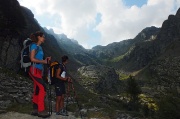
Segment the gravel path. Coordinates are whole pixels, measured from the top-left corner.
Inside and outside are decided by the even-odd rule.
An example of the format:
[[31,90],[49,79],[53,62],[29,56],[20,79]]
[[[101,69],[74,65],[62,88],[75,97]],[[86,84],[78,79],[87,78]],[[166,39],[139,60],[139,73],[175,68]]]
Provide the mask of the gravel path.
[[[0,119],[43,119],[41,118],[36,116],[32,116],[27,114],[24,114],[16,112],[9,112],[1,114],[0,115]],[[67,116],[59,116],[61,115],[56,116],[54,112],[51,116],[51,117],[45,119],[78,119],[70,114],[72,113],[69,113],[69,116],[65,117]]]

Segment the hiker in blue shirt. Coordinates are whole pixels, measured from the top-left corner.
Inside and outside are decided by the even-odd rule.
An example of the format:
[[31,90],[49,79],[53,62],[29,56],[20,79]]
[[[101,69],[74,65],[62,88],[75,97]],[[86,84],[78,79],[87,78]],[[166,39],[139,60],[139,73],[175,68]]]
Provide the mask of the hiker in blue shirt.
[[34,109],[32,113],[31,113],[32,115],[41,117],[45,118],[50,116],[46,110],[45,112],[45,105],[44,101],[46,93],[45,83],[44,82],[42,78],[43,68],[43,64],[47,64],[47,61],[51,59],[51,57],[48,57],[43,60],[44,54],[41,46],[40,45],[45,42],[45,37],[43,33],[39,31],[30,35],[31,40],[35,43],[33,43],[31,44],[30,49],[30,59],[32,63],[32,65],[30,67],[29,74],[32,79],[34,83],[34,90],[32,102],[33,102],[33,109]]

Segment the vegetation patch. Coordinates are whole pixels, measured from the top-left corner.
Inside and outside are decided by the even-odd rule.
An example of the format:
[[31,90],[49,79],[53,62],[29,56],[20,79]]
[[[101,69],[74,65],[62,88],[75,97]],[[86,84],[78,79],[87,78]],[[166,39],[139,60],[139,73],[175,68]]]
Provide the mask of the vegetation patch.
[[32,106],[32,104],[30,103],[25,104],[13,103],[13,104],[5,110],[10,111],[12,111],[22,113],[30,114],[33,109]]

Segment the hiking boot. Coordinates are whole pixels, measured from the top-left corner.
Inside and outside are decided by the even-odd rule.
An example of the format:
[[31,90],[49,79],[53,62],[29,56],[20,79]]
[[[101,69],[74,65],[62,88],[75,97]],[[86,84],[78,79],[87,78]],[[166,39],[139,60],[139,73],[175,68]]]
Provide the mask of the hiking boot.
[[64,115],[62,116],[68,116],[68,114],[67,110],[63,109],[63,113]]
[[50,116],[50,115],[47,111],[43,110],[45,111],[38,112],[38,117],[46,118]]
[[60,112],[56,112],[56,115],[68,116],[68,112],[66,110],[62,109]]
[[35,109],[31,112],[31,115],[36,116],[38,116],[38,111],[39,110]]

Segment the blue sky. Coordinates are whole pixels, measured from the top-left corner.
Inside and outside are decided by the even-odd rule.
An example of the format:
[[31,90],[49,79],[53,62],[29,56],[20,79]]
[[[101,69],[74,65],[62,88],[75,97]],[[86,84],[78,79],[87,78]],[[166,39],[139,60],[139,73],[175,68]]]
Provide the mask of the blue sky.
[[139,7],[140,7],[145,4],[147,4],[147,0],[123,0],[123,2],[124,2],[126,6],[130,6],[130,7],[134,5],[138,6]]
[[113,42],[118,42],[126,39],[133,38],[144,28],[152,26],[161,27],[163,21],[167,19],[169,14],[175,14],[177,10],[180,6],[180,0],[30,0],[32,1],[26,0],[18,0],[22,6],[24,6],[30,9],[42,27],[52,28],[55,33],[60,33],[66,34],[68,38],[76,39],[79,43],[79,44],[88,49],[93,47],[97,45],[106,45]]

